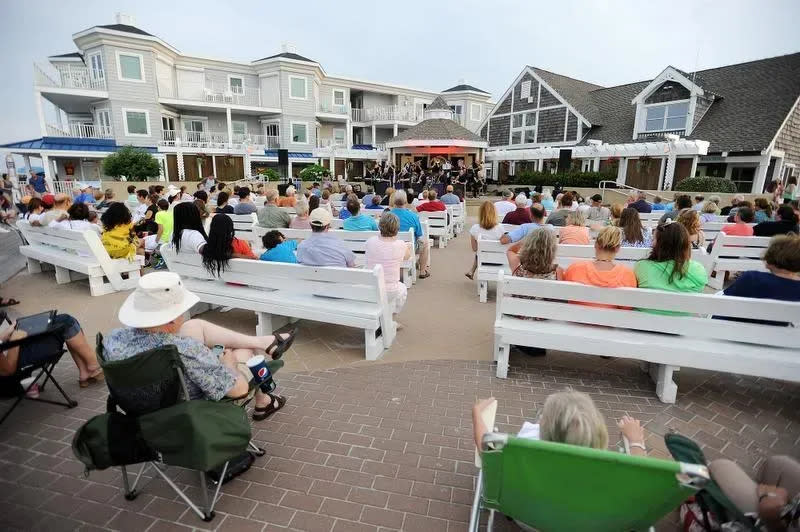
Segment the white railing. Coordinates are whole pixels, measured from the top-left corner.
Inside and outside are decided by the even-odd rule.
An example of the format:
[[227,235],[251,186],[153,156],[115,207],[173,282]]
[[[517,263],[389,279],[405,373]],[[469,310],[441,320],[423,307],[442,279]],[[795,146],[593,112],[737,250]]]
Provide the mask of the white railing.
[[49,75],[40,67],[34,63],[35,85],[44,86],[96,90],[107,90],[106,82],[103,71],[99,71],[93,75],[89,68],[69,65],[55,67],[58,74],[58,79],[55,79]]
[[279,148],[279,138],[276,136],[271,136],[259,134],[251,134],[233,134],[233,144],[245,144],[257,147],[262,147],[266,149],[275,149]]
[[212,131],[205,132],[183,131],[181,134],[182,143],[187,146],[192,147],[227,147],[228,141],[227,133]]
[[318,112],[333,114],[343,115],[347,115],[350,109],[349,105],[345,104],[340,105],[329,102],[322,101],[318,103]]
[[416,108],[408,106],[401,106],[392,105],[388,106],[379,106],[363,109],[351,109],[351,117],[354,122],[391,121],[400,121],[417,122],[422,118],[418,114]]
[[175,130],[162,130],[162,137],[160,143],[162,145],[170,146],[174,146],[176,142],[177,136]]
[[69,125],[68,129],[64,129],[50,124],[46,124],[46,129],[49,136],[80,138],[91,138],[108,139],[113,138],[113,133],[111,127],[107,126],[97,126],[93,124],[87,124],[73,123]]
[[177,91],[170,85],[159,85],[159,96],[163,98],[171,98],[184,100],[197,101],[229,105],[261,106],[261,91],[255,87],[245,87],[234,89],[227,87],[220,87],[209,83],[199,92],[195,89],[183,88],[178,84]]
[[346,140],[338,140],[330,138],[324,139],[318,139],[318,146],[316,147],[325,148],[334,146],[337,147],[346,147]]

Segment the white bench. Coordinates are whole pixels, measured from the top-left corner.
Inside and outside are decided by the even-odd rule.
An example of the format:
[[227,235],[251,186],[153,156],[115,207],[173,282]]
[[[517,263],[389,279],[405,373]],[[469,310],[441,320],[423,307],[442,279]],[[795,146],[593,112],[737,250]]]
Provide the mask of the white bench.
[[[329,229],[328,233],[340,238],[344,243],[356,256],[356,263],[361,266],[366,265],[365,254],[367,240],[372,237],[381,235],[379,231],[352,231],[333,229]],[[263,235],[272,230],[278,230],[288,239],[301,241],[310,237],[312,231],[308,229],[268,228],[257,226],[255,232],[260,242]],[[413,257],[401,264],[401,280],[409,289],[416,281],[416,262]],[[404,232],[398,232],[397,239],[414,245],[413,231],[409,229]]]
[[250,214],[227,214],[228,217],[232,219],[236,237],[247,241],[251,244],[251,248],[254,244],[258,247],[260,247],[260,237],[253,232],[257,222],[257,216],[254,212]]
[[317,267],[243,259],[232,259],[227,269],[217,279],[203,267],[201,255],[193,253],[175,253],[171,246],[164,246],[162,253],[169,270],[179,274],[187,288],[199,297],[202,303],[232,307],[254,311],[258,318],[257,335],[268,335],[281,326],[277,317],[312,320],[363,329],[365,338],[365,355],[368,360],[377,360],[392,343],[396,334],[396,327],[384,288],[382,267],[377,264],[373,270],[331,267]]
[[466,216],[465,207],[463,203],[459,203],[457,204],[450,204],[446,205],[447,209],[451,216],[454,236],[455,236],[463,232]]
[[[494,328],[494,359],[497,363],[497,377],[506,379],[510,346],[517,345],[639,360],[647,363],[647,369],[656,384],[656,394],[663,403],[674,403],[678,390],[672,376],[681,366],[800,382],[800,328],[748,323],[709,318],[719,316],[800,323],[800,303],[699,294],[677,293],[635,288],[602,288],[567,282],[511,277],[499,271],[496,316]],[[580,306],[568,301],[577,301],[690,313],[690,315],[659,315],[627,309]],[[527,299],[518,296],[542,298]]]
[[714,241],[709,257],[710,270],[716,273],[714,278],[709,277],[709,286],[719,289],[723,287],[726,272],[735,272],[755,270],[760,271],[767,271],[764,263],[761,258],[769,245],[771,237],[741,236],[730,236],[720,232]]
[[144,256],[137,256],[133,262],[123,259],[112,259],[103,246],[98,234],[94,230],[78,231],[56,228],[32,226],[26,221],[17,221],[17,226],[29,244],[19,247],[20,253],[27,258],[28,273],[38,273],[52,265],[55,270],[55,276],[57,284],[63,284],[88,277],[91,296],[97,296],[135,288],[138,282],[139,272],[144,262]]
[[[448,222],[448,215],[447,211],[426,212],[424,211],[418,213],[420,220],[424,220],[428,222],[429,228],[428,234],[430,238],[436,238],[438,247],[442,248],[446,247],[448,241],[451,236],[452,230],[452,224]],[[449,218],[452,222],[452,217]]]

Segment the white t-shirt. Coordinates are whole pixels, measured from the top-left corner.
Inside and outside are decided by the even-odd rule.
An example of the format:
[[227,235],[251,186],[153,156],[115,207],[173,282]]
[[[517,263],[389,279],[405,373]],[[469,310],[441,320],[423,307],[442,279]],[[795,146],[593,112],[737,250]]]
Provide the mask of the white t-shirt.
[[474,224],[470,229],[469,234],[477,240],[479,239],[488,240],[499,240],[504,233],[503,226],[499,224],[490,229],[484,229],[478,224]]
[[515,210],[516,210],[516,204],[510,201],[502,200],[493,203],[496,210],[499,220],[503,220],[506,214]]
[[382,238],[377,235],[368,239],[366,243],[366,250],[365,254],[368,268],[373,268],[377,263],[383,266],[384,282],[387,292],[395,292],[399,289],[400,279],[400,270],[402,262],[408,247],[405,241],[397,240],[390,240]]
[[102,234],[102,229],[96,224],[94,224],[86,220],[65,220],[61,221],[54,221],[50,222],[49,227],[78,231],[84,231],[88,229],[95,230],[98,234]]
[[206,240],[200,232],[196,230],[186,229],[181,232],[180,253],[199,253],[202,248],[206,243]]

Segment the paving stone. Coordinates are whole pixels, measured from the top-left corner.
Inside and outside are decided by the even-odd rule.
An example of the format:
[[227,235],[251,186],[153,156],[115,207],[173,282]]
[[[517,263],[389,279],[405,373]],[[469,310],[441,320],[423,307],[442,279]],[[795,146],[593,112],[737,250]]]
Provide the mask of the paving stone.
[[333,518],[301,511],[297,511],[292,519],[289,526],[293,529],[310,532],[328,532],[332,529],[335,522]]
[[320,514],[349,520],[356,521],[360,518],[364,506],[360,504],[333,499],[326,499],[319,511]]
[[404,516],[402,512],[366,506],[361,517],[361,521],[379,526],[384,526],[389,528],[398,529],[402,527]]

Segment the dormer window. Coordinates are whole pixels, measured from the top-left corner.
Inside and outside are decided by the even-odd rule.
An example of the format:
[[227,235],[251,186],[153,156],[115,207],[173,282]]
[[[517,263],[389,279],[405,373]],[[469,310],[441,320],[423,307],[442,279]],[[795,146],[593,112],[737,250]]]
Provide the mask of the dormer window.
[[687,118],[689,110],[689,101],[683,101],[668,104],[658,105],[651,105],[646,108],[646,118],[644,131],[648,132],[667,131],[684,131],[686,128]]

